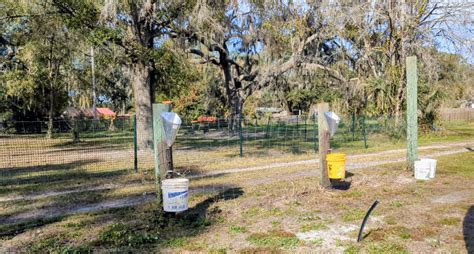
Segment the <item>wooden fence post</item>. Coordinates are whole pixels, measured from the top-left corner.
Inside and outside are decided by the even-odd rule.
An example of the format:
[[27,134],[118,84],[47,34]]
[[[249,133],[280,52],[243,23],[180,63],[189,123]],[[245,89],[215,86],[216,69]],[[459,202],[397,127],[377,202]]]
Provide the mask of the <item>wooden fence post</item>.
[[318,124],[319,146],[319,150],[321,177],[320,183],[322,187],[327,188],[331,188],[331,183],[328,177],[328,173],[327,166],[326,156],[330,147],[330,138],[329,127],[325,115],[325,113],[329,111],[329,107],[328,103],[320,103],[317,105],[318,119]]
[[171,112],[171,104],[164,104],[158,103],[160,104],[153,104],[153,143],[154,149],[155,171],[156,183],[158,187],[160,184],[159,179],[164,179],[169,169],[169,162],[167,161],[168,157],[166,153],[167,146],[164,140],[164,136],[161,117],[161,113],[166,112]]

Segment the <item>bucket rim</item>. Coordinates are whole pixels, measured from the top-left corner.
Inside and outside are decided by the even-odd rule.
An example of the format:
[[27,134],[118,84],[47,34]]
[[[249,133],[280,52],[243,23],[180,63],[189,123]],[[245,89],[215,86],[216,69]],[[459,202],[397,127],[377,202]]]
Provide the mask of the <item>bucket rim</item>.
[[346,154],[328,154],[327,153],[326,158],[335,158],[333,159],[338,158],[344,158],[344,159],[346,158]]
[[189,179],[185,178],[171,178],[173,179],[168,179],[162,180],[162,185],[168,185],[183,184],[187,184],[189,183]]

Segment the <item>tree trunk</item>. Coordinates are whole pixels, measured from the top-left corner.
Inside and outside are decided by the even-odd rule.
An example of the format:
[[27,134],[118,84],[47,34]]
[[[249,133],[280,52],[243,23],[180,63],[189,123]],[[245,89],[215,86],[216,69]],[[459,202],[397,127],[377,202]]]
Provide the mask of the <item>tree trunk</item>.
[[229,126],[232,136],[235,130],[238,130],[240,121],[239,120],[241,116],[242,112],[243,102],[243,97],[240,83],[235,81],[232,75],[232,69],[231,71],[232,66],[227,59],[225,55],[221,55],[220,59],[221,63],[221,68],[223,72],[225,81],[225,85],[227,97],[231,112],[229,122]]
[[151,72],[143,61],[138,61],[133,63],[132,64],[132,83],[134,95],[135,103],[135,108],[137,119],[137,139],[138,149],[143,150],[148,150],[152,149],[153,145],[152,136],[153,138],[152,123],[152,107],[151,82],[150,78]]
[[48,123],[47,138],[50,139],[53,137],[53,122],[54,112],[53,114],[54,106],[54,95],[53,86],[51,83],[50,99],[49,106],[48,119]]

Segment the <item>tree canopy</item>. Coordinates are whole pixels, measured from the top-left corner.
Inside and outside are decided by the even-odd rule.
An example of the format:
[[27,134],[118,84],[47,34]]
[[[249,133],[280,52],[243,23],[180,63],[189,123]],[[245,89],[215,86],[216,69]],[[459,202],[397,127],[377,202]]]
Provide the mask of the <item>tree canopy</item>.
[[[436,118],[437,109],[443,104],[455,106],[457,102],[472,98],[473,60],[473,16],[474,4],[467,2],[450,2],[438,0],[372,1],[271,1],[252,0],[232,1],[202,0],[178,0],[174,1],[142,0],[136,1],[114,0],[95,1],[83,0],[68,0],[24,1],[0,0],[0,107],[3,119],[24,120],[50,120],[59,117],[66,107],[90,107],[95,96],[100,105],[106,105],[121,113],[134,112],[137,116],[140,147],[151,148],[151,104],[156,101],[173,100],[176,108],[185,118],[194,119],[201,115],[214,115],[235,117],[250,110],[244,110],[251,105],[281,106],[290,111],[308,111],[312,104],[325,99],[344,112],[400,117],[405,107],[405,58],[410,55],[418,55],[420,74],[420,108],[422,112],[422,123],[432,123]],[[95,90],[92,85],[91,57],[95,59]]]

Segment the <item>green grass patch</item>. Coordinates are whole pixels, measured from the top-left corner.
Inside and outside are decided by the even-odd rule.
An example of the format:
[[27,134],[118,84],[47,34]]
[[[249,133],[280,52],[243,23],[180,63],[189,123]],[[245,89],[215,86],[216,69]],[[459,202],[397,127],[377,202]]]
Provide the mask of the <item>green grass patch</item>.
[[461,219],[459,218],[453,217],[449,217],[447,218],[442,218],[444,219],[440,220],[440,224],[445,225],[459,225],[461,221]]
[[364,192],[355,190],[350,190],[352,191],[344,192],[342,195],[342,197],[353,198],[358,198],[363,196],[364,194]]
[[169,240],[164,240],[161,245],[163,246],[161,247],[174,248],[181,248],[185,246],[186,246],[189,241],[190,240],[185,237],[177,237],[179,238],[167,239]]
[[247,218],[252,218],[257,216],[260,215],[264,214],[264,210],[262,208],[254,207],[253,207],[246,210],[241,213],[242,217]]
[[233,233],[244,233],[248,232],[248,229],[246,227],[242,226],[230,226],[230,232]]
[[399,254],[404,254],[409,252],[405,249],[405,247],[397,243],[393,243],[384,241],[380,241],[378,242],[370,242],[359,244],[352,244],[347,246],[344,251],[345,254],[369,253],[377,254],[381,254],[385,253],[390,254],[394,253]]
[[66,243],[65,245],[63,240],[57,237],[42,239],[33,243],[31,246],[28,246],[28,252],[35,253],[92,253],[91,247],[87,246],[68,246]]
[[389,204],[392,206],[398,208],[402,207],[404,205],[402,201],[398,200],[394,200]]
[[301,227],[301,231],[304,232],[319,230],[323,230],[328,229],[327,225],[325,223],[321,222],[314,222],[316,223],[312,223],[306,224]]
[[271,231],[266,233],[255,233],[250,235],[247,240],[253,244],[259,247],[280,248],[288,248],[297,246],[300,242],[298,238],[292,233],[284,231]]
[[444,156],[437,158],[437,174],[444,174],[461,176],[463,177],[474,178],[474,167],[473,169],[474,161],[474,152],[465,152],[467,153],[456,154],[454,155]]
[[358,220],[362,220],[364,218],[366,211],[363,210],[359,208],[355,208],[345,212],[342,216],[343,221],[346,222],[350,222]]
[[395,253],[404,254],[409,252],[405,249],[405,247],[399,244],[386,242],[372,242],[368,244],[367,249],[368,253]]
[[145,231],[137,230],[130,226],[122,223],[114,223],[109,226],[99,235],[100,243],[102,244],[119,247],[122,246],[136,247],[145,244],[150,243],[154,243],[158,241],[158,233],[154,233]]

